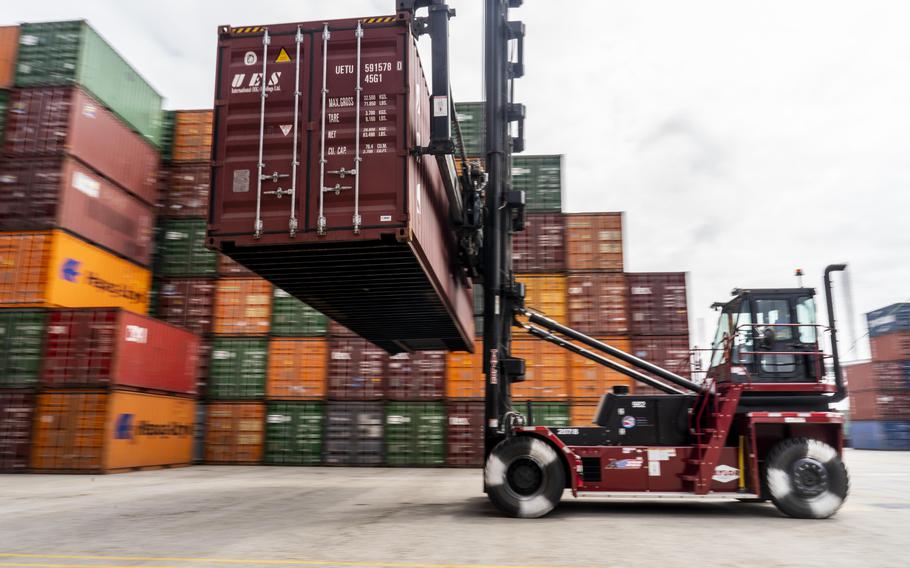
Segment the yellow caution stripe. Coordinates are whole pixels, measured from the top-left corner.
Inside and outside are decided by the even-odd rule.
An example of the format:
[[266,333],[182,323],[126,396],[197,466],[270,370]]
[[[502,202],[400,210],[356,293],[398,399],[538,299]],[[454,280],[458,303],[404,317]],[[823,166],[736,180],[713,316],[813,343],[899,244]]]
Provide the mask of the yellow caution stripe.
[[231,28],[230,31],[232,34],[236,34],[259,33],[264,32],[266,28],[262,26],[249,26],[245,27],[241,27]]
[[368,18],[360,21],[365,24],[390,23],[395,22],[398,18],[395,16],[386,16],[382,17],[378,17]]

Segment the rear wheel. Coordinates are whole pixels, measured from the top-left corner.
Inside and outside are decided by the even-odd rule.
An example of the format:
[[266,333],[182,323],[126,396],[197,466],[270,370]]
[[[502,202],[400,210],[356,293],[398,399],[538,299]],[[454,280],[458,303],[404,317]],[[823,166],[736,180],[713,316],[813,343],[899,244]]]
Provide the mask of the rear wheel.
[[501,442],[493,449],[485,465],[485,483],[489,497],[495,506],[510,516],[524,518],[535,518],[543,516],[553,510],[560,501],[565,485],[565,472],[556,452],[548,443],[534,437],[521,436],[509,438]]
[[849,479],[847,471],[835,449],[826,443],[811,438],[793,438],[781,441],[769,452],[766,462],[766,479],[769,495],[777,508],[782,512],[790,516],[800,518],[826,518],[831,516],[840,508],[847,496],[849,489]]

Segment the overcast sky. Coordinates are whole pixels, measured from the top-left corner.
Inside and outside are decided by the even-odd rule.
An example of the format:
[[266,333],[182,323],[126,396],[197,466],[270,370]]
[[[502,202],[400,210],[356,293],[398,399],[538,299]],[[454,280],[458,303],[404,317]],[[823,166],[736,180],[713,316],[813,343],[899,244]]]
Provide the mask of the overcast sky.
[[[910,300],[910,37],[910,3],[865,0],[705,1],[530,0],[512,16],[527,23],[526,76],[517,83],[518,98],[528,107],[527,153],[557,153],[566,155],[566,211],[626,211],[627,267],[629,271],[688,271],[694,342],[702,328],[714,329],[711,301],[727,298],[733,286],[786,286],[795,284],[793,269],[803,267],[807,285],[819,286],[826,263],[849,262],[858,338],[865,333],[863,313],[894,302]],[[44,0],[40,2],[5,2],[1,18],[7,22],[86,18],[167,98],[167,108],[196,108],[212,106],[216,29],[219,24],[246,25],[390,14],[395,0],[173,1]],[[482,93],[482,1],[451,0],[459,15],[451,23],[455,100],[480,100]]]

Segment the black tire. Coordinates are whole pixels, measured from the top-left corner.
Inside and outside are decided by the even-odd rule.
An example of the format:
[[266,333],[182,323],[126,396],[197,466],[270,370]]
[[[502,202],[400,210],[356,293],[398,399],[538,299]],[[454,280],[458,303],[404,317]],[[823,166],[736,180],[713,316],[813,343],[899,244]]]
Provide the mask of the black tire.
[[809,438],[790,438],[778,442],[767,455],[765,473],[768,495],[780,511],[791,517],[820,519],[832,516],[841,506],[849,493],[849,475],[836,450],[825,442]]
[[565,487],[565,470],[556,452],[551,445],[537,438],[525,436],[519,436],[504,440],[495,447],[488,458],[485,467],[485,483],[489,499],[501,511],[513,517],[524,518],[537,518],[546,515],[558,505]]

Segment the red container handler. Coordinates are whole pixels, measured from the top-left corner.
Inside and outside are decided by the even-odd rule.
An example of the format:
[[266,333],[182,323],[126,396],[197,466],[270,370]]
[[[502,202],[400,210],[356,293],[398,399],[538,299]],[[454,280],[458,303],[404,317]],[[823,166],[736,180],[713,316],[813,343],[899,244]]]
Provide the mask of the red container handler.
[[626,273],[629,290],[629,310],[631,335],[689,335],[687,303],[686,272],[669,272],[667,273]]
[[[407,16],[220,29],[215,102],[213,190],[208,243],[294,296],[390,352],[432,349],[473,350],[474,323],[471,284],[458,264],[455,235],[440,171],[434,158],[415,155],[412,150],[429,142],[431,99]],[[326,98],[323,106],[323,70],[326,77]],[[295,97],[295,82],[299,78],[301,96]],[[358,25],[362,26],[362,39],[355,38]],[[267,94],[262,114],[262,88]],[[357,70],[358,46],[362,68]],[[263,46],[266,29],[270,42]],[[261,220],[261,236],[255,230]]]
[[566,270],[565,250],[565,217],[560,213],[526,213],[525,230],[513,234],[513,255],[514,269],[518,272],[544,272],[549,273],[562,272]]
[[329,341],[329,357],[327,375],[327,395],[330,400],[354,401],[383,400],[385,392],[383,377],[387,355],[384,351],[361,338],[331,337]]
[[194,334],[161,321],[118,309],[104,308],[62,309],[49,311],[45,345],[45,357],[41,374],[41,385],[45,388],[121,387],[183,394],[195,394],[198,366],[199,338]]
[[8,473],[25,471],[29,465],[29,457],[33,418],[36,404],[36,399],[34,393],[18,392],[0,392],[0,472]]
[[387,361],[385,373],[387,398],[396,401],[428,401],[443,400],[445,392],[446,356],[445,351],[422,351],[409,353],[401,353],[387,357]]
[[11,93],[5,129],[3,152],[7,157],[48,156],[63,154],[72,155],[150,205],[155,205],[159,156],[157,150],[109,111],[77,86],[16,89]]
[[39,230],[61,228],[143,265],[150,265],[153,242],[154,211],[151,207],[72,157],[55,156],[51,157],[0,159],[0,231]]
[[482,467],[484,459],[484,437],[483,433],[484,409],[484,402],[448,402],[447,407],[447,447],[446,464],[450,466],[465,467]]

